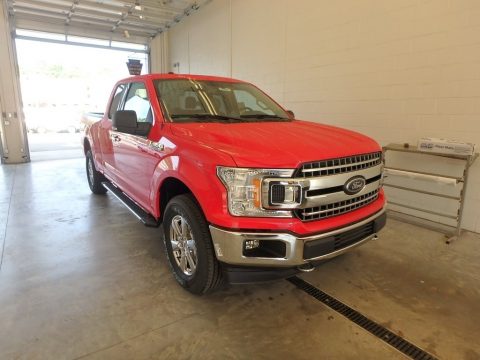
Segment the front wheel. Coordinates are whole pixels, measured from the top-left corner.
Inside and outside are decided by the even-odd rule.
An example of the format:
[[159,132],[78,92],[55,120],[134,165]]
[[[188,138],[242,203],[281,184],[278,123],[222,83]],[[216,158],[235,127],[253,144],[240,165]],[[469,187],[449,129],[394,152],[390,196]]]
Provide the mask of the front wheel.
[[88,150],[86,154],[86,170],[88,183],[92,193],[97,194],[104,194],[108,191],[102,186],[102,182],[106,180],[102,174],[96,170],[91,150]]
[[208,225],[200,209],[192,195],[188,194],[182,194],[171,199],[166,208],[163,223],[165,248],[170,267],[178,283],[191,293],[199,295],[207,293],[219,287],[222,281],[222,276],[219,264],[215,256]]

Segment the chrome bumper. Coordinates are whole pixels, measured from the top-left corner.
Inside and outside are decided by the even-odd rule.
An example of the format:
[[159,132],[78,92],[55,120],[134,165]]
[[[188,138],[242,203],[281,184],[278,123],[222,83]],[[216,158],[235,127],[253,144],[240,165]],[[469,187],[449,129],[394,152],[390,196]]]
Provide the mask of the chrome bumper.
[[[259,233],[237,232],[225,230],[210,225],[210,230],[216,254],[218,260],[225,263],[233,265],[254,266],[266,266],[283,267],[300,266],[315,261],[332,258],[348,251],[372,239],[377,238],[376,232],[360,239],[349,245],[323,255],[311,258],[304,259],[304,245],[310,242],[323,239],[344,233],[355,229],[374,221],[385,213],[385,207],[382,210],[367,218],[355,224],[317,235],[305,237],[298,237],[288,233]],[[286,244],[286,255],[283,257],[264,257],[244,256],[244,244],[246,240],[275,241],[280,241]]]

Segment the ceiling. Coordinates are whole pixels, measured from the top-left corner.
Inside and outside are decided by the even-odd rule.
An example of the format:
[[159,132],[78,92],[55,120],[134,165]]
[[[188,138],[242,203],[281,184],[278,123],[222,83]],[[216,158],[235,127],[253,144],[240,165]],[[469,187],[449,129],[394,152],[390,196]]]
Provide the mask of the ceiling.
[[20,29],[59,33],[67,35],[72,35],[146,44],[151,38],[164,31],[210,0],[199,0],[195,1],[189,0],[7,0],[8,11],[14,27]]

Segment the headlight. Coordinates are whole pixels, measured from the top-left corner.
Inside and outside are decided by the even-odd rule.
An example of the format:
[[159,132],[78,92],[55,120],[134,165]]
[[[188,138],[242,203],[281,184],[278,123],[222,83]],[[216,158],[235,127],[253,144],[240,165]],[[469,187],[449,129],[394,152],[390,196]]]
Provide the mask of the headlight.
[[217,174],[220,179],[227,189],[228,199],[228,208],[230,213],[235,216],[268,217],[292,217],[291,212],[282,210],[266,210],[262,208],[262,182],[264,177],[292,177],[294,170],[287,169],[259,169],[239,168],[223,167],[219,166],[217,169]]

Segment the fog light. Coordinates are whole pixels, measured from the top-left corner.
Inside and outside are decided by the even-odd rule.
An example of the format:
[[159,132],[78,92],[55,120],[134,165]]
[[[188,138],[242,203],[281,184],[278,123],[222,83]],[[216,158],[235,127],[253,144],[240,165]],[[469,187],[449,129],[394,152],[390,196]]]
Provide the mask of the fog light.
[[245,243],[245,250],[251,250],[259,247],[260,243],[259,240],[246,240]]

